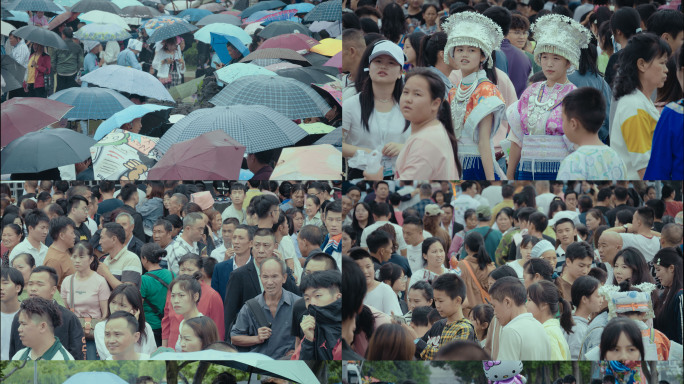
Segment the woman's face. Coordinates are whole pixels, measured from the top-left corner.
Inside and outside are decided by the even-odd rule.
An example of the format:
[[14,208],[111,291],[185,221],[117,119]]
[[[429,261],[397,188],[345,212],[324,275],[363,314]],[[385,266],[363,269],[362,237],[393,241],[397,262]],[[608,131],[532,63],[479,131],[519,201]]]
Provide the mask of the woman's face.
[[429,26],[435,25],[435,22],[437,18],[437,12],[434,7],[428,7],[423,14],[423,19],[425,20],[425,24]]
[[181,288],[180,284],[175,284],[172,289],[171,296],[172,305],[175,312],[180,315],[183,315],[190,312],[197,307],[193,297],[190,293],[185,291]]
[[373,261],[368,257],[355,261],[361,269],[364,274],[368,288],[372,284],[375,278],[375,271]]
[[302,227],[304,223],[304,218],[303,213],[302,213],[298,211],[294,214],[293,219],[293,223],[295,232],[299,232],[299,231]]
[[675,273],[674,265],[667,267],[656,265],[655,267],[656,277],[664,287],[668,287],[672,286],[673,281]]
[[648,200],[652,200],[657,198],[655,188],[649,188],[647,194]]
[[370,62],[369,69],[369,74],[371,81],[381,83],[395,83],[401,76],[401,65],[392,57],[388,55],[382,55],[375,58]]
[[525,262],[529,260],[531,256],[531,252],[534,246],[531,242],[526,244],[526,246],[521,246],[520,249],[521,257]]
[[438,267],[443,266],[445,258],[445,254],[444,249],[441,243],[438,241],[432,244],[431,244],[428,250],[427,254],[423,254],[423,258],[427,261],[427,267],[433,269],[440,268]]
[[406,39],[404,45],[403,51],[406,57],[406,63],[412,64],[415,65],[416,63],[416,57],[417,55],[411,44],[410,39]]
[[400,278],[396,280],[392,286],[393,290],[396,292],[402,292],[406,290],[407,283],[407,279],[406,275],[402,272]]
[[435,194],[435,202],[440,206],[444,204],[444,194],[440,192],[439,192]]
[[12,249],[19,243],[21,238],[13,229],[7,226],[3,229],[1,238],[2,240],[2,244],[7,248]]
[[545,252],[540,257],[550,263],[552,269],[555,269],[557,264],[557,256],[554,250],[550,250]]
[[544,311],[545,305],[539,306],[532,300],[528,296],[526,304],[527,311],[533,315],[533,317],[539,321],[543,318]]
[[128,300],[124,294],[118,294],[109,304],[110,314],[119,311],[124,311],[133,314],[137,319],[139,314],[139,310],[135,309],[131,303]]
[[593,232],[597,229],[600,224],[600,221],[596,218],[595,217],[593,213],[591,213],[586,215],[586,224],[588,229]]
[[425,293],[423,290],[415,289],[411,289],[408,294],[408,298],[407,305],[409,311],[413,311],[416,307],[427,306],[432,306],[432,300],[427,300],[425,297]]
[[202,342],[200,338],[196,335],[194,331],[191,327],[184,323],[179,336],[180,345],[183,352],[196,352],[202,350]]
[[499,229],[502,233],[506,231],[511,228],[512,224],[512,221],[510,216],[509,216],[505,213],[500,213],[496,219],[496,222]]
[[640,353],[638,349],[630,339],[625,332],[621,332],[615,347],[605,352],[605,360],[611,360],[624,362],[627,361],[640,361],[641,357]]
[[532,274],[525,271],[523,274],[525,288],[529,288],[529,286],[541,280],[542,279],[538,274],[532,275]]
[[664,55],[659,58],[655,58],[649,63],[640,64],[642,60],[638,61],[639,73],[639,77],[642,88],[659,88],[663,87],[667,77],[668,70],[666,64],[668,59],[667,55]]
[[599,289],[597,289],[601,287],[598,287],[590,296],[586,297],[587,299],[585,303],[592,314],[593,313],[597,313],[601,311],[603,304],[603,298],[599,293]]
[[458,67],[461,69],[464,74],[469,74],[474,72],[478,70],[482,62],[484,62],[484,57],[481,50],[479,48],[471,46],[456,46],[454,49],[453,59],[458,63]]
[[221,228],[222,224],[222,218],[220,214],[214,214],[213,218],[211,221],[211,227],[213,232],[218,233]]
[[412,76],[407,81],[402,91],[400,102],[400,109],[405,119],[412,122],[417,123],[429,121],[435,117],[441,100],[437,99],[432,100],[428,81],[423,76]]
[[512,45],[522,50],[523,50],[527,42],[528,36],[528,31],[521,29],[511,29],[506,37],[510,41]]
[[360,205],[357,205],[355,209],[355,214],[354,212],[356,219],[360,222],[365,222],[367,221],[369,217],[369,213],[363,205],[359,204]]
[[569,61],[563,57],[559,55],[548,53],[542,53],[540,59],[542,70],[548,81],[556,83],[559,82],[564,81],[567,75],[567,70],[569,69],[570,65]]
[[74,252],[71,256],[71,260],[75,270],[79,272],[87,271],[90,267],[91,262],[93,257],[86,252],[81,248],[81,250]]
[[294,207],[299,208],[301,209],[304,205],[304,199],[305,195],[303,190],[297,190],[296,192],[292,193],[291,199]]
[[466,229],[469,230],[474,228],[477,227],[478,223],[477,215],[473,214],[471,215],[465,219],[466,225]]
[[13,267],[21,272],[25,282],[28,282],[31,274],[32,268],[28,264],[25,259],[25,257],[16,257],[12,262],[12,267]]
[[615,259],[614,274],[617,283],[620,283],[628,279],[631,281],[633,275],[633,271],[624,261],[624,256],[620,256]]
[[352,245],[352,240],[350,236],[345,232],[343,232],[342,235],[342,249],[341,251],[342,255],[348,255],[350,249]]
[[310,218],[314,217],[316,214],[318,210],[318,206],[316,206],[313,200],[314,199],[307,198],[304,207],[306,215]]

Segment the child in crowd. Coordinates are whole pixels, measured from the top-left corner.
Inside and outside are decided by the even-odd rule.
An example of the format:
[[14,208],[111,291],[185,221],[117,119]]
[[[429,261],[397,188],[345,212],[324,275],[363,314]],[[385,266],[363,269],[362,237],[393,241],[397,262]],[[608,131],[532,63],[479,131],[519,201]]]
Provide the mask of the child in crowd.
[[357,264],[363,272],[366,280],[367,292],[363,301],[365,305],[370,306],[388,315],[394,314],[397,315],[403,315],[396,295],[390,286],[375,279],[375,272],[373,260],[370,254],[365,250],[361,248],[354,248],[350,250],[350,256]]
[[593,252],[590,245],[585,242],[574,242],[569,245],[565,254],[565,265],[561,274],[556,280],[556,285],[559,289],[563,297],[566,301],[570,301],[572,297],[571,291],[572,285],[576,279],[587,274],[591,268],[593,260]]
[[[570,360],[570,354],[569,347],[563,332],[568,333],[572,333],[572,328],[574,324],[572,318],[572,309],[569,303],[561,297],[559,290],[551,282],[545,281],[541,281],[533,284],[528,288],[528,293],[527,310],[542,324],[550,342],[551,351],[550,360]],[[560,313],[560,320],[555,318],[556,313]]]
[[598,312],[602,309],[603,303],[603,299],[598,290],[601,284],[596,278],[589,276],[580,276],[572,285],[571,293],[572,299],[571,303],[575,309],[573,317],[574,324],[571,333],[565,333],[570,351],[571,359],[575,361],[579,359],[579,353],[582,343],[587,332],[589,323]]

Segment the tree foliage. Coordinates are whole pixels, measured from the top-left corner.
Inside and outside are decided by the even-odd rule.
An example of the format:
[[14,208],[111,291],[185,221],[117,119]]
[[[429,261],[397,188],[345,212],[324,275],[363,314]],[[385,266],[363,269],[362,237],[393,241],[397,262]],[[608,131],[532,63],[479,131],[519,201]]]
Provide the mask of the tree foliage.
[[[42,384],[61,384],[67,379],[77,373],[82,372],[110,372],[133,384],[139,376],[147,375],[153,377],[156,381],[161,381],[165,376],[166,367],[164,361],[43,361],[38,362],[38,382]],[[22,368],[14,372],[6,382],[17,383],[33,383],[34,367],[33,362],[30,362]],[[21,366],[25,362],[19,361],[11,361],[1,365],[3,382],[5,382],[4,376],[13,369]]]
[[363,366],[362,376],[371,376],[382,381],[397,382],[407,379],[411,379],[415,381],[419,384],[429,384],[430,368],[424,362],[404,361],[366,361]]

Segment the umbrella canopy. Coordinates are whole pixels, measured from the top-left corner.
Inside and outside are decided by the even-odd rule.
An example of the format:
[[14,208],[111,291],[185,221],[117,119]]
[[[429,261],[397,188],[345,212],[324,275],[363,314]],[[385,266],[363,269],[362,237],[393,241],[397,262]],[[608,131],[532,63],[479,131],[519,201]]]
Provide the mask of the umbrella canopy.
[[[288,62],[282,62],[278,63],[264,66],[263,68],[267,69],[271,71],[276,71],[281,69],[292,68],[301,68],[302,66],[300,65]],[[256,63],[256,60],[255,62],[252,63]]]
[[77,13],[73,13],[67,11],[56,16],[49,22],[48,27],[49,30],[53,30],[62,24],[68,21],[72,21],[76,19]]
[[68,378],[63,384],[76,384],[87,383],[110,384],[126,384],[127,382],[116,375],[110,372],[79,372]]
[[275,0],[270,0],[268,1],[262,1],[251,7],[247,8],[242,12],[240,16],[242,19],[246,19],[254,13],[258,11],[269,10],[280,8],[287,5],[281,1]]
[[342,129],[343,128],[339,127],[317,140],[314,144],[330,144],[337,147],[342,147]]
[[216,77],[225,84],[229,84],[238,79],[245,76],[260,75],[276,76],[276,73],[256,65],[247,63],[235,63],[220,69],[215,72]]
[[333,180],[341,178],[342,160],[342,153],[329,144],[287,148],[284,148],[270,178],[272,180]]
[[121,9],[117,5],[110,1],[106,0],[82,0],[72,6],[70,10],[72,12],[76,12],[85,13],[96,10],[117,14],[121,13]]
[[22,84],[26,69],[14,60],[11,56],[7,55],[2,55],[0,59],[1,69],[1,73],[2,77],[5,81],[6,85],[3,87],[2,92],[10,91],[16,89],[22,88],[24,84]]
[[53,1],[49,0],[19,0],[11,4],[11,9],[18,11],[38,11],[55,13],[59,13],[64,10],[56,5]]
[[317,68],[313,67],[303,67],[301,68],[296,68],[282,69],[275,72],[280,76],[291,78],[299,81],[308,85],[314,83],[326,83],[338,80]]
[[165,25],[157,29],[152,33],[147,41],[149,44],[161,41],[190,32],[197,30],[197,27],[189,23],[185,22],[178,22],[166,25]]
[[165,10],[172,11],[179,11],[184,10],[188,8],[188,2],[184,0],[176,0],[178,1],[167,2],[169,3],[164,6]]
[[336,103],[341,107],[343,102],[342,97],[342,91],[341,82],[335,78],[335,81],[324,84],[316,84],[312,83],[311,86],[315,90],[325,98]]
[[321,66],[323,66],[329,59],[329,57],[321,55],[321,54],[313,52],[310,52],[303,55],[312,65]]
[[263,29],[263,25],[260,23],[258,23],[254,22],[256,23],[251,23],[244,26],[244,30],[248,35],[253,36],[258,29]]
[[193,23],[191,22],[196,22],[200,20],[205,16],[212,15],[211,11],[203,9],[190,8],[184,10],[177,15],[177,17],[182,18],[187,21]]
[[2,164],[0,172],[4,174],[15,173],[35,173],[65,165],[81,162],[90,157],[89,149],[96,141],[85,135],[66,128],[57,128],[28,133],[8,144],[0,154]]
[[254,153],[282,147],[292,145],[306,136],[306,132],[288,118],[273,110],[265,107],[255,108],[251,105],[234,105],[230,107],[219,106],[221,107],[199,109],[194,111],[174,125],[163,135],[157,146],[161,153],[166,152],[172,144],[194,138],[204,133],[220,129],[246,147],[246,153]]
[[240,18],[234,15],[224,14],[212,14],[204,17],[195,24],[198,26],[205,26],[210,24],[219,23],[223,23],[232,25],[236,26],[240,26],[241,22]]
[[326,56],[331,57],[341,52],[342,50],[342,40],[336,39],[327,38],[320,41],[320,44],[311,48],[311,52],[317,53]]
[[112,0],[110,1],[119,7],[119,8],[123,9],[124,7],[137,6],[144,6],[142,3],[136,0]]
[[324,63],[324,66],[328,66],[338,68],[341,72],[342,66],[342,52],[340,52],[334,56]]
[[268,39],[261,44],[257,49],[258,50],[268,48],[287,48],[296,51],[305,50],[309,50],[314,46],[320,44],[318,40],[304,34],[298,33],[292,33],[276,36]]
[[141,18],[152,18],[160,15],[159,11],[151,7],[145,6],[129,6],[122,8],[122,16],[126,17]]
[[0,24],[0,34],[2,34],[4,36],[9,36],[9,33],[17,29],[16,28],[16,27],[4,21],[1,21]]
[[27,133],[43,128],[58,121],[73,107],[69,105],[56,101],[43,98],[33,97],[20,97],[10,99],[2,104],[1,113],[2,133],[0,145],[5,146],[13,140],[22,136]]
[[173,98],[161,82],[154,76],[146,72],[132,68],[115,65],[109,65],[97,69],[87,74],[82,77],[83,81],[102,87],[109,88],[118,91],[149,97],[157,100],[174,101]]
[[215,3],[211,3],[207,4],[204,4],[200,6],[199,5],[199,9],[208,10],[211,12],[219,12],[224,11],[227,9],[223,4]]
[[[282,11],[260,11],[254,14],[247,19],[246,23],[250,23],[257,22],[263,25],[268,25],[269,23],[277,21],[290,20],[294,18],[297,10],[290,10],[286,11]],[[257,17],[257,14],[262,12],[266,12],[264,13]]]
[[132,37],[129,33],[118,25],[114,24],[98,24],[94,23],[86,25],[78,30],[73,36],[80,40],[89,40],[102,42],[113,41],[121,41]]
[[277,21],[270,24],[263,29],[259,34],[260,37],[267,39],[280,35],[292,33],[301,33],[311,37],[311,31],[303,25],[292,21]]
[[256,76],[246,76],[236,80],[211,99],[210,103],[219,106],[227,106],[239,104],[250,105],[262,105],[277,111],[292,119],[324,116],[331,109],[322,97],[308,85],[293,79],[277,76],[254,75]]
[[146,136],[119,129],[115,129],[98,142],[88,148],[93,161],[94,179],[99,180],[118,180],[123,177],[128,180],[146,180],[148,170],[154,165],[160,156],[155,147],[160,138]]
[[162,110],[169,109],[172,107],[152,104],[148,104],[136,105],[134,104],[116,113],[99,125],[93,137],[95,140],[99,140],[114,130],[122,126],[122,125],[130,122],[137,118],[141,118],[145,115],[152,112]]
[[252,38],[243,30],[239,27],[234,25],[226,24],[210,24],[203,27],[194,34],[195,39],[203,42],[209,44],[211,43],[211,32],[218,33],[237,37],[244,45],[252,43]]
[[230,55],[226,43],[230,44],[241,53],[243,57],[249,55],[249,49],[236,37],[224,34],[215,33],[211,32],[211,45],[214,50],[221,61],[225,64],[230,63],[234,58]]
[[342,16],[342,7],[341,0],[329,0],[320,3],[313,8],[304,18],[304,22],[325,21],[337,21],[341,20]]
[[130,30],[130,28],[125,20],[120,16],[109,11],[93,10],[80,15],[78,18],[83,21],[94,23],[105,24],[113,24],[117,25],[126,30]]
[[154,31],[162,26],[179,22],[185,22],[185,20],[177,17],[165,15],[161,15],[153,18],[147,21],[141,25],[141,29],[143,27],[150,36]]
[[66,44],[59,35],[54,32],[41,27],[28,25],[20,28],[13,32],[15,36],[20,37],[28,41],[37,43],[49,47],[60,49],[68,49]]
[[331,133],[335,129],[334,127],[320,122],[315,122],[317,123],[312,123],[308,124],[304,123],[298,125],[310,135],[325,134]]
[[79,1],[80,0],[54,0],[55,3],[64,7],[71,7]]
[[49,99],[56,100],[75,107],[62,117],[71,120],[93,120],[106,119],[110,117],[115,113],[133,104],[132,102],[119,93],[110,89],[90,87],[85,88],[77,87],[72,87],[60,91],[48,97]]
[[[233,10],[237,10],[241,11],[246,9],[249,5],[249,0],[237,0],[234,4],[233,6]],[[237,12],[240,13],[242,12]]]
[[295,9],[297,12],[297,14],[306,13],[310,12],[315,6],[313,4],[309,3],[295,3],[297,4],[293,4],[287,5],[284,9],[284,10],[288,10]]
[[245,151],[245,147],[221,130],[215,130],[201,135],[193,139],[174,144],[169,148],[161,159],[148,173],[148,179],[169,180],[198,178],[204,180],[239,180],[240,170]]
[[12,16],[8,17],[4,17],[5,20],[23,22],[28,24],[30,21],[29,17],[27,13],[22,11],[9,10]]
[[256,50],[241,60],[239,62],[248,62],[253,61],[257,59],[281,59],[293,62],[299,64],[308,66],[310,63],[305,57],[290,49],[278,48],[265,48],[267,49]]

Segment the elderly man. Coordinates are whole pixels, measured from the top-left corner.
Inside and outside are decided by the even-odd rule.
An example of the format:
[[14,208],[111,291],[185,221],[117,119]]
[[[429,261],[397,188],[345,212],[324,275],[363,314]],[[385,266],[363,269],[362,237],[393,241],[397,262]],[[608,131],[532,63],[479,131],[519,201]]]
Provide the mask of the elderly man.
[[187,215],[183,220],[183,232],[178,236],[167,250],[167,254],[166,258],[168,263],[168,269],[172,271],[175,275],[179,273],[179,262],[180,258],[189,253],[191,253],[199,255],[200,253],[197,242],[201,240],[204,232],[205,223],[201,213],[194,212]]
[[661,233],[660,243],[662,248],[669,247],[680,247],[682,244],[683,230],[682,225],[674,223],[669,223],[664,225]]
[[598,250],[601,262],[605,264],[607,271],[607,278],[606,283],[611,286],[613,279],[613,269],[615,256],[623,248],[623,243],[622,239],[618,233],[609,231],[604,231],[601,235],[598,242]]
[[142,241],[133,235],[135,224],[134,218],[129,213],[125,212],[120,212],[116,217],[115,222],[123,227],[126,237],[125,244],[127,249],[138,256],[140,257],[141,249],[144,244]]
[[184,207],[188,202],[188,198],[184,194],[178,193],[174,193],[169,200],[167,209],[168,209],[170,215],[176,215],[182,217],[181,213]]

